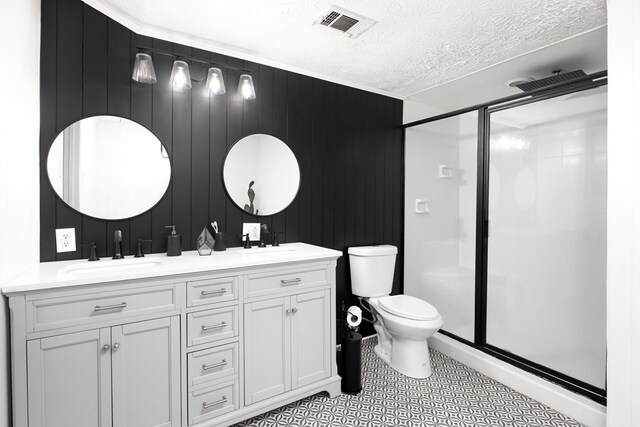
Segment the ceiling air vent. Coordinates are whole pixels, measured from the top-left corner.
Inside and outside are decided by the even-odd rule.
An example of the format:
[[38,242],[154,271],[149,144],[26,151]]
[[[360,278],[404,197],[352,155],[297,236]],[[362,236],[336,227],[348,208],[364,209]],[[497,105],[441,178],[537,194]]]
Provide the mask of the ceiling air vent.
[[356,38],[374,25],[376,21],[347,10],[333,5],[328,12],[316,20],[314,24],[320,25],[338,30],[345,34],[351,38]]

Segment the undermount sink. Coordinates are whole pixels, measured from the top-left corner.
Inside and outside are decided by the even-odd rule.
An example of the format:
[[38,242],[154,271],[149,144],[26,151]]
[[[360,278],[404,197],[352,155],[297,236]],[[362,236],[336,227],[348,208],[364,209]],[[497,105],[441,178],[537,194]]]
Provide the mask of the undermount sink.
[[286,246],[270,247],[262,248],[254,246],[250,251],[246,249],[242,251],[242,255],[246,257],[257,259],[258,258],[267,258],[271,259],[276,258],[283,258],[292,255],[297,252],[297,248],[294,246]]
[[68,274],[75,275],[87,275],[99,273],[102,274],[107,273],[118,273],[124,271],[143,269],[156,266],[160,264],[162,260],[154,259],[146,259],[135,258],[131,259],[111,260],[106,260],[73,264],[65,268],[63,271]]

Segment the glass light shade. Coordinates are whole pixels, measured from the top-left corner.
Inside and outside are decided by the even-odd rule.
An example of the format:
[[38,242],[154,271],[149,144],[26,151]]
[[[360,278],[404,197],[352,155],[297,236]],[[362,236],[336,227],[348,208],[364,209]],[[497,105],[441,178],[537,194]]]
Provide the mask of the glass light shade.
[[145,53],[137,53],[135,59],[132,76],[132,80],[142,83],[151,84],[155,84],[157,80],[155,71],[151,56]]
[[240,96],[245,100],[251,100],[256,98],[255,91],[251,75],[246,74],[242,74],[239,79],[238,94]]
[[192,86],[188,64],[185,61],[179,60],[174,61],[174,62],[170,78],[170,83],[173,89],[176,90],[191,89]]
[[206,86],[210,94],[216,95],[220,95],[225,94],[226,91],[223,76],[221,70],[218,68],[209,68],[207,78]]

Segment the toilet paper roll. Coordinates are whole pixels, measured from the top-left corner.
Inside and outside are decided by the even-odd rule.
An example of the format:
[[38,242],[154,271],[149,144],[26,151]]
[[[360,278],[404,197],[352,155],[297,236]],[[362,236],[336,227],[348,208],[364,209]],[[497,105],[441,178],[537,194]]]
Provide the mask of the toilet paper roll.
[[352,327],[356,328],[355,327],[359,326],[362,320],[362,311],[359,307],[355,306],[350,306],[347,311],[347,322],[348,326]]

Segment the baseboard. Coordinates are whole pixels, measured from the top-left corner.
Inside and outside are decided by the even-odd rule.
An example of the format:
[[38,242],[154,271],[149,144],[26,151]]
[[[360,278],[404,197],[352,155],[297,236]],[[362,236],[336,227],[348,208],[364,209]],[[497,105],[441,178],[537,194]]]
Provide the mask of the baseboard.
[[541,378],[520,369],[442,334],[437,333],[429,339],[430,347],[523,394],[568,416],[589,427],[606,427],[606,407],[585,397],[581,396]]

